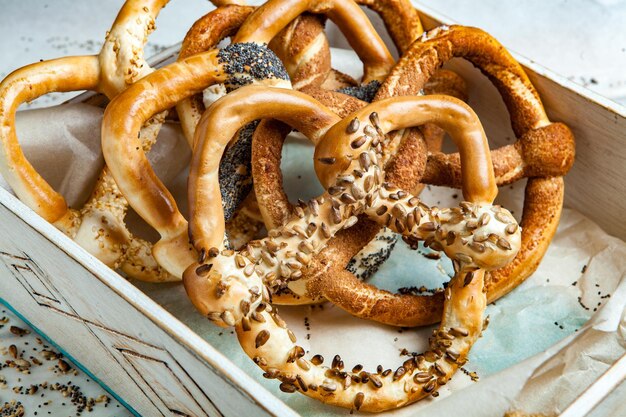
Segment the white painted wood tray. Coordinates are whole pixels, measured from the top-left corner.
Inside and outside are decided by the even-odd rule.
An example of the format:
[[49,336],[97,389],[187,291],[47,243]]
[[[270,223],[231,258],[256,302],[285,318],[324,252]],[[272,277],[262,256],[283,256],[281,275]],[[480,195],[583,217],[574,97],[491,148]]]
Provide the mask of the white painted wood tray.
[[[267,415],[288,416],[299,415],[235,365],[226,357],[153,300],[87,253],[4,190],[0,188],[0,268],[5,268],[0,279],[0,301],[20,312],[34,327],[59,344],[61,348],[125,401],[134,413],[145,416],[215,416],[254,416]],[[577,161],[567,177],[566,205],[583,213],[611,234],[626,240],[626,159],[626,109],[542,68],[522,57],[517,57],[524,65],[541,95],[551,119],[565,122],[573,129],[577,142]],[[473,105],[481,117],[490,138],[504,138],[513,134],[501,120],[508,120],[504,107],[479,73],[465,63],[455,63],[453,67],[469,81]],[[453,23],[431,12],[423,14],[426,27],[434,27],[438,22]],[[157,59],[162,60],[173,53],[169,51]]]

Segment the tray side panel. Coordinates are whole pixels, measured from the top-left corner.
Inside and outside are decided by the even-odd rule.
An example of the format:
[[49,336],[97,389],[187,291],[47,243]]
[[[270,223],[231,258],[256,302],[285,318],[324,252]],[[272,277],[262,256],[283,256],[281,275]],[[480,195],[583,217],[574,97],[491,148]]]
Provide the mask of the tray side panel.
[[192,353],[72,258],[0,203],[0,297],[19,310],[36,328],[40,329],[79,362],[86,365],[106,386],[115,387],[117,393],[140,414],[146,416],[213,416],[270,415],[266,408],[231,383],[207,363]]

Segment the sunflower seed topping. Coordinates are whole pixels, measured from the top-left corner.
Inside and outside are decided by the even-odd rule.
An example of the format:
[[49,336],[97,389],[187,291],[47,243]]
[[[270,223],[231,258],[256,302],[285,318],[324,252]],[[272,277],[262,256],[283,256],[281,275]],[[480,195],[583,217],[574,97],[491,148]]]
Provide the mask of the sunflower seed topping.
[[496,245],[500,248],[504,250],[511,250],[512,248],[510,244],[507,240],[503,238],[499,238],[496,243]]
[[211,264],[204,264],[197,267],[195,271],[196,275],[201,276],[199,277],[205,276],[209,273],[213,265]]
[[357,411],[362,407],[364,400],[365,396],[363,392],[358,392],[354,400],[354,406]]
[[350,134],[354,133],[358,130],[360,126],[360,122],[358,118],[353,118],[349,123],[346,129],[346,133]]
[[368,137],[364,135],[352,141],[350,145],[351,145],[352,149],[357,149],[364,145],[366,142],[368,138]]
[[262,346],[266,344],[270,337],[270,335],[269,331],[265,330],[261,330],[257,335],[255,339],[255,346],[257,349]]
[[222,321],[229,326],[234,326],[236,322],[235,323],[235,319],[233,315],[229,310],[225,311],[221,314]]
[[311,358],[311,362],[315,365],[318,366],[322,364],[323,364],[324,360],[323,356],[319,354],[317,354]]
[[416,373],[413,379],[414,379],[414,382],[419,383],[425,383],[429,381],[433,377],[427,372],[420,372]]
[[517,231],[518,227],[517,223],[512,223],[508,225],[507,225],[505,229],[505,232],[508,234],[513,234]]
[[421,224],[420,224],[418,228],[420,231],[425,232],[432,232],[436,230],[436,226],[435,223],[431,222],[425,222]]

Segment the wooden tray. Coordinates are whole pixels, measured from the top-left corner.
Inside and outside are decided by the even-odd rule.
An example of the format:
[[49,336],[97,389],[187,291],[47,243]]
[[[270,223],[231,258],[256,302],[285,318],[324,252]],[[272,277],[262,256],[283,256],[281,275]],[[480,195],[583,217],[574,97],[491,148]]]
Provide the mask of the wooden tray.
[[[65,352],[85,367],[106,387],[113,387],[135,414],[146,416],[220,416],[293,416],[297,414],[190,329],[147,296],[85,251],[4,190],[0,188],[0,302],[16,310],[40,332],[58,343]],[[523,57],[518,56],[540,93],[552,120],[565,122],[573,129],[577,142],[577,161],[567,178],[566,204],[588,216],[611,234],[626,240],[626,224],[623,220],[626,210],[626,147],[626,108],[587,90],[547,70]],[[512,137],[512,131],[500,121],[508,119],[504,107],[484,78],[467,63],[454,63],[453,67],[467,79],[471,87],[471,104],[481,117],[490,138]],[[449,19],[421,7],[426,28],[452,23]],[[164,62],[176,55],[176,46],[158,56],[153,62]]]

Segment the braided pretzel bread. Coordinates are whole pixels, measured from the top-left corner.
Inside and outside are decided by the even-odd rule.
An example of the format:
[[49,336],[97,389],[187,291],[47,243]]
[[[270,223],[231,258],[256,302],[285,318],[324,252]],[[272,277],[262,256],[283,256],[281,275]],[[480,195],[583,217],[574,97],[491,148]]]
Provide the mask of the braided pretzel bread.
[[[529,176],[521,224],[523,228],[521,249],[514,261],[502,269],[491,271],[486,282],[488,301],[494,301],[517,286],[535,270],[556,230],[563,201],[563,176],[573,163],[574,149],[573,136],[567,127],[560,123],[551,123],[546,116],[537,93],[520,66],[495,39],[479,29],[454,26],[449,28],[440,28],[427,33],[406,52],[378,92],[377,98],[384,98],[410,91],[422,87],[434,71],[453,56],[466,58],[483,71],[494,83],[503,97],[511,115],[514,131],[520,140],[515,144],[496,150],[492,153],[497,184],[506,184],[524,176]],[[331,282],[324,289],[325,297],[353,314],[404,326],[413,326],[433,323],[438,320],[443,300],[442,294],[428,296],[396,295],[361,282],[343,271],[336,271]],[[462,183],[459,154],[447,155],[434,151],[430,156],[422,182],[433,184],[459,187]]]
[[[286,392],[298,391],[330,404],[367,411],[380,411],[405,405],[433,393],[451,377],[482,330],[482,314],[486,304],[483,288],[484,271],[500,267],[513,259],[520,245],[520,230],[512,216],[505,209],[491,205],[497,191],[486,138],[476,115],[462,102],[445,96],[405,97],[380,101],[365,107],[339,122],[335,114],[312,98],[301,93],[250,86],[234,92],[218,101],[204,114],[196,132],[197,140],[189,181],[190,231],[196,250],[209,255],[186,269],[183,279],[188,295],[201,313],[220,326],[234,326],[243,349],[265,372],[264,376],[281,380],[281,389]],[[305,352],[270,303],[275,287],[299,282],[300,271],[324,246],[334,234],[355,224],[360,213],[411,239],[426,240],[453,258],[456,274],[447,289],[442,322],[429,351],[405,362],[395,372],[387,371],[374,374],[363,371],[345,372],[340,358],[336,357],[331,368],[321,366],[320,358],[304,359]],[[252,242],[241,252],[226,250],[221,252],[212,246],[222,240],[215,228],[215,212],[219,207],[219,185],[215,180],[216,163],[210,154],[222,151],[234,131],[248,122],[263,117],[276,118],[296,128],[317,143],[315,159],[335,159],[323,183],[331,185],[326,193],[299,210],[283,227],[271,230],[268,238]],[[450,133],[461,152],[464,196],[469,200],[456,209],[429,208],[411,195],[385,182],[380,144],[388,131],[424,124],[437,123]],[[476,238],[484,235],[490,238],[480,244]]]
[[[198,93],[213,84],[223,83],[233,88],[259,81],[268,85],[286,85],[287,76],[281,63],[268,48],[258,43],[240,43],[239,35],[244,27],[250,29],[249,22],[266,6],[262,6],[248,18],[231,45],[225,48],[197,54],[171,64],[149,75],[131,86],[113,100],[106,109],[103,120],[102,135],[103,151],[105,159],[117,184],[135,211],[150,225],[160,233],[161,239],[153,246],[153,254],[160,265],[174,276],[181,276],[186,266],[190,264],[196,256],[188,243],[186,221],[178,209],[173,198],[154,173],[142,149],[138,146],[137,133],[142,123],[153,115],[171,107],[183,99]],[[371,61],[387,50],[360,8],[344,7],[340,4],[324,10],[340,23],[340,27],[356,31],[345,36],[357,39],[357,52],[364,62]],[[368,22],[357,26],[339,21],[346,18],[345,12],[356,12],[355,22]],[[282,27],[275,25],[262,31],[260,35],[276,34]],[[379,66],[368,67],[368,73],[378,74]]]
[[[8,76],[0,86],[0,137],[2,141],[0,170],[19,198],[35,211],[109,266],[118,267],[131,277],[151,281],[168,281],[176,279],[160,268],[153,259],[149,243],[132,235],[123,223],[128,204],[105,166],[91,196],[81,211],[70,209],[62,196],[58,193],[39,175],[25,158],[17,140],[14,124],[16,110],[20,104],[51,92],[89,90],[101,92],[111,99],[131,84],[152,71],[143,58],[143,48],[148,36],[154,29],[154,21],[161,8],[167,4],[168,0],[128,0],[124,4],[106,37],[104,44],[99,55],[62,58],[33,64],[17,70]],[[148,121],[141,130],[141,145],[147,152],[154,142],[166,114],[159,114]]]

